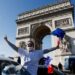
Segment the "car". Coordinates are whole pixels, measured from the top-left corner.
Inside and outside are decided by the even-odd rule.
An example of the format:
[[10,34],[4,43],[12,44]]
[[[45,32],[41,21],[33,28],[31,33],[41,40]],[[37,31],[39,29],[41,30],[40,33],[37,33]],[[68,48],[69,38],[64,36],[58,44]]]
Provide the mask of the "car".
[[13,60],[14,59],[4,57],[0,57],[0,75],[30,75],[30,73],[23,67],[18,63]]
[[67,57],[63,60],[65,60],[64,63],[64,69],[73,73],[75,73],[75,56],[69,56],[71,57]]

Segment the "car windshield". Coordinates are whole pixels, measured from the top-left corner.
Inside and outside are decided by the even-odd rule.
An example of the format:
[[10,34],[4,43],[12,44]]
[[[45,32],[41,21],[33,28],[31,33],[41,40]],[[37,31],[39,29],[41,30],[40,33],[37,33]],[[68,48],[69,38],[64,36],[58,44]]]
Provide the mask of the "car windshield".
[[6,66],[13,64],[13,65],[17,66],[19,64],[16,62],[8,60],[4,60],[0,59],[0,75],[1,75],[2,71],[5,67]]
[[14,61],[2,60],[0,60],[0,75],[8,75],[12,74],[19,75],[30,75],[30,73],[23,67],[16,62]]

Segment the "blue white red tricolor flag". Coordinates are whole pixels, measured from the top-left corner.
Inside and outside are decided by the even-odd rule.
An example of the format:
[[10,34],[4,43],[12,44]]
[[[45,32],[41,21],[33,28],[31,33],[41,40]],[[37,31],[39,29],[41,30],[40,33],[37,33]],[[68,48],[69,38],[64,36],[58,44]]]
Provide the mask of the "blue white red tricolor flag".
[[45,64],[48,68],[47,72],[49,73],[47,74],[52,74],[54,72],[54,68],[52,67],[50,63],[51,63],[52,58],[48,56],[45,61]]

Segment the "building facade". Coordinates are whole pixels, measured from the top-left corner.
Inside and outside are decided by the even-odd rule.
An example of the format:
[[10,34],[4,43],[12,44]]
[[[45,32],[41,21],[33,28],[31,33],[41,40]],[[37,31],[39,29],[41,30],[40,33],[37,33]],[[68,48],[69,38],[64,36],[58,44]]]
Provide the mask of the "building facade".
[[[57,4],[51,5],[50,5],[36,9],[29,11],[23,13],[18,15],[18,17],[16,21],[17,25],[16,40],[16,44],[18,47],[22,47],[28,49],[30,49],[27,46],[27,42],[31,40],[34,42],[35,46],[34,45],[35,50],[41,50],[42,48],[42,40],[46,35],[50,35],[51,32],[57,28],[61,28],[66,32],[66,36],[65,37],[62,41],[61,48],[47,54],[48,55],[52,57],[53,58],[52,63],[56,65],[60,62],[62,62],[63,65],[64,63],[64,58],[69,56],[73,56],[74,53],[75,55],[75,34],[74,21],[74,17],[73,12],[74,14],[74,9],[73,4],[72,6],[69,0],[66,0],[62,2]],[[55,47],[56,45],[56,39],[58,39],[54,36],[51,36],[51,41],[52,47]]]

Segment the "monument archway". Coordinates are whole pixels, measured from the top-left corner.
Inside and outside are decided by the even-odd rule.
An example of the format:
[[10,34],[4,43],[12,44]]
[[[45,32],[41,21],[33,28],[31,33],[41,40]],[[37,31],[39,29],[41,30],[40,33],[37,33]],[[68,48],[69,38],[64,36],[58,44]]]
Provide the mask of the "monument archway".
[[[50,5],[43,7],[33,10],[25,12],[26,13],[19,14],[19,15],[16,21],[17,25],[16,41],[16,45],[19,46],[20,44],[22,48],[22,46],[26,47],[28,45],[26,45],[29,40],[32,40],[34,42],[35,46],[34,48],[37,49],[41,49],[42,47],[42,40],[45,36],[50,34],[50,31],[51,33],[54,29],[59,28],[63,29],[66,33],[67,34],[66,38],[67,40],[65,41],[68,46],[68,47],[71,47],[71,49],[69,48],[68,49],[66,45],[63,46],[66,46],[66,50],[65,48],[61,49],[58,49],[52,52],[51,51],[49,55],[51,55],[52,56],[54,60],[53,59],[53,63],[56,65],[60,62],[62,62],[63,65],[64,61],[64,58],[68,56],[69,58],[69,56],[73,56],[74,53],[75,55],[75,33],[74,18],[74,7],[70,2],[69,0],[64,0],[63,2],[51,5]],[[51,43],[52,47],[55,47],[56,43],[56,38],[53,36],[51,36]],[[70,46],[71,44],[73,46]],[[65,44],[64,42],[63,44]],[[25,46],[24,45],[25,43]]]
[[50,28],[45,25],[42,25],[37,27],[33,30],[32,31],[32,36],[35,41],[35,49],[39,49],[38,50],[42,48],[42,42],[43,38],[47,35],[50,35],[51,30],[50,29]]

